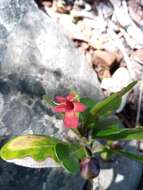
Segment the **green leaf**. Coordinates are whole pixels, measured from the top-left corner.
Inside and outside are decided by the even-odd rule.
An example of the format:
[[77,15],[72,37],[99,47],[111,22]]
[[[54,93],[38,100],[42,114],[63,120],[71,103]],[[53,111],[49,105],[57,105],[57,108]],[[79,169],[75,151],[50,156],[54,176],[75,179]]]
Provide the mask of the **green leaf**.
[[112,158],[112,152],[110,150],[104,149],[105,150],[101,152],[100,155],[101,158],[106,161],[110,161]]
[[80,102],[84,104],[85,106],[86,104],[86,110],[85,111],[80,113],[80,115],[79,115],[81,119],[84,123],[84,124],[88,129],[88,125],[89,127],[91,123],[95,122],[95,118],[92,114],[91,116],[90,109],[97,103],[95,101],[90,98],[86,97],[82,98],[80,98]]
[[69,144],[70,150],[71,150],[71,154],[74,156],[79,160],[83,159],[87,154],[86,149],[82,146],[78,144]]
[[49,158],[53,160],[61,166],[63,165],[69,172],[74,173],[78,171],[79,169],[79,160],[85,157],[86,155],[85,149],[81,146],[76,144],[70,144],[66,143],[54,138],[46,136],[38,135],[22,135],[24,136],[19,136],[14,138],[7,143],[1,148],[0,153],[1,158],[7,161],[15,159],[22,159],[26,157],[30,157],[39,163],[40,162],[45,160]]
[[51,98],[46,95],[43,96],[43,101],[50,106],[52,106],[52,107],[56,105],[55,103]]
[[116,154],[127,157],[127,158],[137,161],[143,162],[143,155],[138,155],[134,153],[126,151],[127,150],[116,150],[118,151],[113,151],[114,154]]
[[67,171],[71,173],[75,173],[79,171],[79,160],[85,157],[86,156],[85,151],[83,148],[78,145],[69,145],[61,143],[58,143],[56,146],[56,153],[58,158],[60,162],[62,162],[63,165]]
[[90,108],[92,108],[96,103],[94,100],[88,97],[83,97],[85,98],[80,98],[80,102],[86,105],[87,109]]
[[5,160],[17,159],[21,159],[30,156],[28,157],[32,157],[35,161],[42,161],[49,157],[50,159],[51,157],[54,161],[59,162],[59,161],[55,153],[55,148],[56,144],[60,142],[60,141],[54,138],[49,137],[45,136],[37,135],[22,135],[24,136],[19,136],[14,138],[7,143],[1,148],[0,153],[1,158]]
[[122,90],[118,92],[113,94],[110,96],[99,102],[92,108],[90,112],[91,112],[91,114],[97,117],[102,117],[107,116],[114,112],[119,108],[121,101],[121,97],[127,93],[127,92],[133,88],[133,86],[138,82],[136,81],[133,82],[126,87],[122,89]]
[[97,117],[105,117],[112,114],[113,113],[118,109],[121,103],[121,97],[117,96],[115,95],[117,94],[112,94],[112,95],[100,102],[96,104],[94,108],[91,110],[91,114]]
[[106,130],[102,130],[94,133],[93,136],[95,138],[100,139],[115,140],[142,140],[143,138],[143,129],[142,127],[136,128],[125,128],[121,129],[114,127],[116,128],[110,128]]
[[119,94],[119,96],[123,96],[124,95],[129,91],[136,85],[138,81],[134,81],[128,85],[122,89],[122,90],[118,92]]
[[116,127],[117,129],[121,129],[122,126],[120,121],[119,120],[119,119],[112,117],[107,117],[109,118],[100,119],[93,123],[95,124],[91,127],[95,129],[94,133],[95,131],[95,133],[99,131],[109,129],[113,127]]
[[109,118],[100,119],[95,122],[93,126],[92,124],[92,137],[95,138],[101,138],[98,136],[102,135],[107,134],[112,134],[112,133],[117,131],[121,129],[122,129],[122,125],[120,121],[119,120],[119,119],[112,117],[107,117]]
[[64,144],[57,144],[56,146],[56,150],[57,156],[60,162],[62,162],[63,165],[67,171],[71,173],[75,173],[79,171],[79,163],[78,159],[77,159],[73,156],[71,154],[70,150],[68,146]]
[[122,129],[118,128],[119,127],[115,125],[117,124],[113,125],[115,124],[109,126],[105,129],[103,129],[95,131],[96,135],[95,133],[96,137],[103,137],[104,135],[104,137],[115,134],[118,134],[121,130]]

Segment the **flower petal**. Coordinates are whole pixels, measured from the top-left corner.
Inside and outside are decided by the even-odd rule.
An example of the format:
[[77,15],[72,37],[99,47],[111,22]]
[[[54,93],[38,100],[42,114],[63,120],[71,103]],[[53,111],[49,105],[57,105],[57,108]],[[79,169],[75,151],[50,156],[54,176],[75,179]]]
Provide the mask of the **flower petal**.
[[66,109],[65,105],[60,105],[53,107],[53,111],[58,112],[65,112],[66,110]]
[[66,98],[62,96],[56,96],[55,98],[56,102],[60,103],[64,103],[66,100]]
[[78,126],[78,114],[72,111],[71,112],[67,112],[65,113],[64,122],[66,128],[77,128]]
[[75,102],[73,103],[74,105],[74,111],[77,112],[84,112],[86,108],[87,107],[83,104],[79,102]]

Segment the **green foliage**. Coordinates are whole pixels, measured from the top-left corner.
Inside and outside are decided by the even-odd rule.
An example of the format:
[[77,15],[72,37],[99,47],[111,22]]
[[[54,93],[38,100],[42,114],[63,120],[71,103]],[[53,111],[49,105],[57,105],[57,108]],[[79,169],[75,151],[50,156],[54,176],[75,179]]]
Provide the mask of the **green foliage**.
[[85,157],[86,153],[85,155],[85,150],[81,147],[79,145],[75,146],[77,145],[71,145],[70,143],[70,145],[59,143],[56,146],[56,153],[59,160],[63,165],[67,171],[71,173],[75,173],[79,171],[79,160],[80,160]]
[[43,96],[43,101],[46,102],[44,103],[50,106],[55,106],[56,105],[54,101],[49,97],[46,95]]
[[110,119],[109,117],[107,118],[100,119],[93,123],[95,124],[91,126],[93,127],[91,128],[94,128],[94,133],[96,133],[100,131],[113,128],[119,129],[123,126],[122,125],[119,120],[119,119],[111,117]]
[[82,98],[80,98],[80,102],[86,105],[87,108],[86,111],[89,109],[91,109],[96,103],[93,99],[86,97]]
[[126,150],[115,150],[117,151],[112,151],[113,153],[118,155],[126,157],[133,160],[138,161],[143,163],[143,155],[139,155],[138,153],[138,155],[132,152],[130,152]]
[[99,131],[94,133],[93,136],[94,138],[99,139],[114,140],[142,140],[143,138],[143,129],[142,127],[136,128],[118,128],[114,126],[115,127],[109,127],[108,129],[102,130]]
[[101,101],[96,104],[95,105],[91,110],[90,113],[96,117],[107,117],[107,116],[112,114],[113,113],[119,108],[121,101],[121,97],[127,93],[127,92],[133,88],[133,87],[137,82],[135,81],[133,82],[126,87],[124,88],[120,91],[116,93],[115,93]]
[[[143,158],[142,155],[137,155],[131,152],[121,149],[123,147],[118,147],[118,149],[112,146],[113,141],[122,140],[143,140],[143,127],[135,128],[122,128],[121,123],[116,119],[108,116],[112,114],[119,108],[121,101],[122,96],[132,89],[137,82],[135,81],[130,84],[119,92],[115,93],[101,101],[97,103],[93,100],[87,97],[81,98],[77,95],[78,96],[75,101],[74,100],[67,100],[66,103],[67,103],[66,112],[69,112],[70,106],[74,110],[76,103],[78,106],[78,101],[86,106],[86,109],[83,113],[82,110],[75,114],[79,114],[80,120],[80,127],[72,129],[76,134],[79,138],[78,145],[77,143],[65,142],[52,137],[39,135],[25,135],[14,138],[7,143],[1,148],[0,153],[1,158],[5,160],[20,159],[27,157],[31,157],[36,161],[43,161],[49,158],[53,159],[57,164],[65,168],[69,172],[74,174],[80,170],[80,162],[88,157],[89,161],[96,154],[100,155],[105,161],[111,158],[112,154],[122,155],[135,160],[143,162]],[[43,101],[51,107],[56,106],[56,103],[47,96],[43,97]],[[96,145],[94,145],[96,140],[101,141]]]
[[62,164],[66,170],[72,173],[78,172],[79,168],[79,160],[85,157],[86,153],[84,148],[79,145],[65,143],[61,141],[51,137],[38,135],[23,135],[25,136],[21,136],[14,138],[7,143],[1,148],[0,155],[2,159],[6,160],[17,159],[21,159],[27,157],[31,157],[36,161],[43,161],[49,157],[62,166]]
[[108,150],[105,150],[101,152],[100,155],[101,158],[106,161],[110,161],[112,158],[112,152]]
[[33,158],[34,160],[38,161],[42,161],[49,157],[56,161],[56,162],[60,162],[59,161],[56,156],[55,151],[55,147],[58,142],[60,142],[59,140],[47,136],[33,135],[22,135],[24,136],[19,136],[14,138],[7,143],[2,147],[0,151],[0,155],[2,159],[7,160],[18,158],[23,158],[29,156]]
[[95,117],[92,116],[90,112],[90,111],[92,108],[96,103],[95,101],[87,97],[83,97],[85,98],[80,98],[80,102],[84,104],[85,106],[86,104],[86,110],[84,112],[80,113],[80,117],[81,119],[84,123],[84,124],[87,128],[90,127],[91,124],[95,122]]

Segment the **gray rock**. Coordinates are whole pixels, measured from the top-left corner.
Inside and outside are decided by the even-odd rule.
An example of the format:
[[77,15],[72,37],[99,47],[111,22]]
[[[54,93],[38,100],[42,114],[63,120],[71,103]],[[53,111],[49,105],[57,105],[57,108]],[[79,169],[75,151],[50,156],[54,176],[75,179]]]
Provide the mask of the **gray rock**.
[[[81,185],[85,182],[84,181],[79,175],[71,176],[62,172],[61,170],[52,170],[49,175],[47,179],[47,183],[44,186],[43,190],[48,190],[46,189],[51,190],[56,189],[61,190],[70,189],[74,190],[75,189],[81,190],[83,189],[83,185]],[[76,181],[81,183],[75,183],[75,179],[76,177]],[[54,182],[53,184],[53,180],[54,178]],[[70,177],[70,181],[69,179]]]
[[[34,5],[34,1],[30,1],[20,0],[17,1],[13,0],[1,0],[0,3],[0,23],[9,31],[7,32],[11,32],[15,26],[16,25],[17,25],[22,18],[23,18],[27,11],[34,9],[36,8],[32,5]],[[6,34],[7,33],[3,34],[6,35]]]
[[21,167],[11,164],[9,164],[1,160],[0,161],[0,165],[4,167],[0,167],[0,189],[3,190],[30,190],[34,189],[39,190],[64,190],[69,189],[73,190],[76,189],[81,190],[83,189],[84,181],[78,174],[74,176],[72,176],[64,172],[63,170],[59,169],[33,169]]
[[29,107],[24,105],[20,102],[16,101],[13,100],[9,105],[8,109],[7,110],[2,119],[2,121],[7,129],[9,129],[10,132],[14,135],[20,135],[29,125],[31,121],[31,113],[29,108],[27,108]]
[[[45,127],[45,119],[45,115],[49,115],[51,117],[58,117],[47,108],[41,103],[41,98],[46,92],[49,96],[53,97],[58,94],[64,95],[68,93],[71,88],[75,89],[83,96],[87,95],[97,100],[101,98],[101,94],[96,74],[94,72],[86,62],[84,56],[80,55],[70,40],[62,34],[59,27],[44,13],[38,9],[34,1],[13,1],[8,0],[1,2],[1,8],[0,15],[3,26],[8,32],[7,36],[0,35],[1,41],[6,40],[6,48],[3,54],[1,65],[0,92],[4,97],[4,104],[3,113],[1,118],[6,128],[12,129],[10,134],[19,134],[27,129],[31,129],[37,133],[39,125],[40,132],[42,130],[40,127]],[[8,14],[7,9],[9,5],[10,11]],[[19,118],[15,118],[17,114],[19,114]],[[17,125],[14,127],[14,121]],[[36,124],[37,127],[33,128]],[[4,15],[8,15],[5,18]],[[12,27],[12,30],[8,29]],[[28,118],[25,121],[24,118]],[[19,124],[19,128],[16,128]]]
[[[97,78],[94,72],[89,67],[85,62],[84,57],[80,56],[78,51],[74,51],[73,46],[68,39],[59,33],[60,28],[53,26],[51,21],[44,13],[40,12],[36,13],[37,18],[32,15],[32,12],[27,13],[24,18],[8,38],[7,50],[4,58],[2,62],[1,69],[4,74],[9,75],[10,79],[15,80],[17,89],[22,92],[26,91],[25,92],[31,95],[43,95],[45,92],[52,96],[56,95],[58,93],[65,93],[69,89],[73,87],[79,91],[82,95],[86,95],[90,94],[91,97],[95,98],[99,97],[99,91],[97,88]],[[30,18],[32,17],[33,22],[31,23]],[[40,21],[42,16],[43,22]],[[38,91],[41,94],[37,94]]]

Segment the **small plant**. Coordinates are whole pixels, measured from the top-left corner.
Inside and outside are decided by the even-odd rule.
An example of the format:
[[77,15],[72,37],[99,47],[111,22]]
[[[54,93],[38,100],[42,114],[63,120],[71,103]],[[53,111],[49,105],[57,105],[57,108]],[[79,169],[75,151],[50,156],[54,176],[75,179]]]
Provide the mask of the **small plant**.
[[64,126],[75,133],[77,138],[73,141],[67,139],[62,141],[58,139],[49,136],[35,135],[25,135],[16,137],[11,140],[7,143],[1,148],[0,153],[1,158],[7,161],[15,159],[19,160],[24,158],[29,157],[36,161],[37,163],[41,163],[47,159],[49,159],[55,163],[59,166],[63,167],[67,171],[73,174],[80,171],[81,175],[86,179],[92,179],[98,176],[100,169],[99,160],[100,158],[106,160],[111,159],[113,155],[122,155],[135,160],[143,162],[143,156],[135,154],[124,149],[121,145],[120,141],[139,140],[143,139],[143,127],[133,128],[122,128],[118,120],[111,119],[111,115],[115,113],[119,106],[120,105],[122,96],[126,94],[130,90],[131,90],[136,83],[136,81],[130,84],[119,92],[115,93],[101,101],[97,102],[87,97],[80,97],[76,92],[70,92],[68,96],[64,97],[58,95],[53,102],[48,96],[44,96],[44,101],[49,104],[54,111],[60,113],[64,121]]

